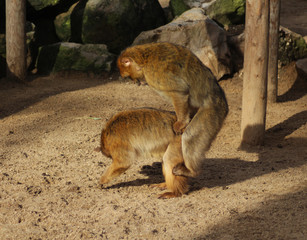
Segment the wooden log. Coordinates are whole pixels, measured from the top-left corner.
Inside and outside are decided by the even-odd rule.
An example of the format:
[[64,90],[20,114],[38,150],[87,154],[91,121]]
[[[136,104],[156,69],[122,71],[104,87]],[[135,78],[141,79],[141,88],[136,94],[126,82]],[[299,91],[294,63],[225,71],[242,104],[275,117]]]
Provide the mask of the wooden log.
[[246,143],[250,145],[261,145],[264,141],[265,123],[267,96],[267,77],[268,55],[268,43],[269,21],[269,0],[246,0],[246,14],[245,37],[244,65],[243,88],[242,104],[241,139],[242,144]]
[[278,88],[278,58],[279,36],[280,14],[280,0],[270,0],[270,14],[269,37],[269,49],[268,72],[268,101],[272,103],[273,103],[277,102]]
[[25,31],[26,13],[26,9],[25,0],[6,0],[6,50],[7,72],[7,78],[24,82],[26,77],[27,70],[26,69],[26,36]]

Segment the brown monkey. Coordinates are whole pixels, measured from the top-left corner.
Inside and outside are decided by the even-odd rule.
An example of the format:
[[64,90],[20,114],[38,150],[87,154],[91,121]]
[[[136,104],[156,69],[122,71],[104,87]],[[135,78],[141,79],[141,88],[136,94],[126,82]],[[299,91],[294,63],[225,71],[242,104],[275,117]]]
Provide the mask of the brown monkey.
[[113,160],[111,165],[100,179],[100,185],[107,183],[117,176],[125,172],[139,155],[149,154],[163,158],[163,173],[165,178],[165,182],[154,186],[162,188],[166,188],[170,191],[160,195],[160,198],[167,198],[178,197],[187,192],[188,190],[187,177],[181,176],[176,176],[172,173],[172,169],[178,164],[183,162],[181,147],[181,136],[177,136],[172,129],[173,124],[176,120],[175,114],[171,112],[146,108],[121,112],[112,117],[107,123],[101,134],[101,149],[102,153]]
[[205,153],[209,149],[212,142],[219,131],[228,112],[228,107],[225,95],[211,71],[187,48],[169,43],[150,43],[131,47],[122,52],[117,61],[117,64],[122,77],[130,77],[133,79],[145,78],[148,85],[172,102],[177,116],[177,120],[172,127],[176,133],[183,133],[182,138],[182,149],[184,164],[178,164],[173,170],[174,175],[191,176],[196,176]]

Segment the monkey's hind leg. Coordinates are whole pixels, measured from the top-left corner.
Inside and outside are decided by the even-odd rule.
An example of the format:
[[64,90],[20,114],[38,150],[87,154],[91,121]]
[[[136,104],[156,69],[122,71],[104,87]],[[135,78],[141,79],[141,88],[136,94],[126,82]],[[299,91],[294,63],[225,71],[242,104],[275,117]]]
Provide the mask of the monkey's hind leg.
[[163,190],[167,189],[166,182],[161,182],[163,183],[153,184],[149,185],[154,188],[158,188],[162,190]]
[[111,180],[125,172],[130,166],[131,164],[129,159],[136,156],[132,156],[135,154],[118,154],[118,152],[117,151],[113,151],[115,152],[114,156],[112,156],[112,163],[105,173],[102,176],[100,180],[100,184],[102,185],[110,182]]
[[209,149],[213,141],[220,130],[222,126],[224,120],[227,114],[227,109],[222,107],[215,107],[201,107],[193,118],[190,123],[185,130],[182,136],[182,152],[184,160],[184,163],[179,163],[173,169],[173,173],[177,176],[196,177],[201,167],[201,163],[205,158],[205,154]]
[[180,163],[183,163],[183,158],[181,152],[181,137],[177,137],[174,141],[170,143],[163,157],[163,174],[165,178],[165,183],[166,187],[169,191],[164,193],[159,196],[159,198],[167,199],[169,198],[180,197],[180,196],[188,191],[188,178],[184,176],[176,176],[172,173],[173,167]]

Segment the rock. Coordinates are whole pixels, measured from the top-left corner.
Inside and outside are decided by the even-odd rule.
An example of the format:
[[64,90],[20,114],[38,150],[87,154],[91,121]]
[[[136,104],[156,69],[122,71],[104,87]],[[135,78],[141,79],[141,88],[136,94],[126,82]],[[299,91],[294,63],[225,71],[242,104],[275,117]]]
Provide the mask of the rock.
[[307,81],[307,58],[303,58],[305,59],[301,59],[297,61],[296,62],[296,68],[299,76],[303,76],[301,77]]
[[100,44],[83,44],[85,45],[74,43],[63,42],[44,46],[40,48],[37,64],[38,73],[46,74],[63,71],[71,70],[88,72],[92,72],[96,74],[103,72],[108,72],[111,70],[111,66],[115,58],[114,55],[109,53],[107,49],[106,45]]
[[59,3],[62,0],[28,0],[28,1],[34,8],[34,9],[38,11],[43,9],[44,8],[51,6],[53,6]]
[[143,32],[137,37],[133,43],[135,45],[156,42],[169,42],[184,46],[190,49],[213,73],[218,80],[225,75],[232,73],[232,64],[230,52],[228,48],[226,34],[223,28],[219,27],[214,21],[204,15],[202,9],[198,8],[194,8],[186,12],[170,23],[153,30]]
[[[67,12],[62,13],[57,16],[56,17],[54,21],[55,28],[56,32],[56,34],[61,41],[65,42],[70,40],[71,36],[71,16],[72,12],[75,8],[78,3],[76,3],[72,5]],[[80,39],[79,41],[75,39],[74,42],[80,42]]]
[[[279,33],[279,47],[278,54],[279,66],[283,66],[288,64],[299,59],[307,57],[307,44],[302,36],[289,30],[289,29],[280,26]],[[233,51],[236,51],[237,56],[244,56],[244,44],[245,38],[244,33],[240,33],[242,34],[230,36],[228,39],[229,45]]]
[[206,15],[213,19],[224,26],[234,25],[237,24],[241,24],[245,22],[245,0],[216,0],[208,4],[203,4],[202,7],[205,11]]
[[141,31],[155,28],[162,25],[166,22],[163,10],[157,0],[100,0],[90,0],[86,1],[80,1],[74,5],[65,13],[58,15],[54,21],[57,35],[63,41],[67,41],[87,43],[99,43],[106,44],[111,52],[118,53],[127,46],[132,43],[133,40]]
[[280,28],[279,35],[279,48],[278,52],[279,56],[278,57],[281,64],[281,65],[285,65],[295,60],[307,57],[307,45],[304,39],[301,35],[298,34],[293,32],[286,28],[281,26]]
[[170,0],[169,4],[173,17],[179,16],[180,15],[186,11],[190,9],[190,8],[185,2],[187,1],[183,0]]
[[226,26],[244,23],[245,19],[245,0],[170,0],[170,7],[174,16],[178,16],[189,9],[194,8],[202,8],[205,12],[205,14],[222,25]]

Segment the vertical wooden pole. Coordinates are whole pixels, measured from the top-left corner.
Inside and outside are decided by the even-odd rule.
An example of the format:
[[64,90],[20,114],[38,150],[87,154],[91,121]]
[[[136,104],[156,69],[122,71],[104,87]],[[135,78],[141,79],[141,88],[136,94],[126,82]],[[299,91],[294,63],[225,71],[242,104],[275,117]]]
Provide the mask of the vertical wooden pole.
[[24,82],[26,77],[26,40],[25,31],[26,11],[25,0],[6,0],[6,50],[7,72],[7,78],[16,80]]
[[269,39],[269,49],[268,72],[268,101],[273,103],[277,102],[278,84],[278,56],[279,38],[279,34],[280,12],[280,0],[270,0],[270,16]]
[[241,137],[241,142],[251,145],[262,145],[264,140],[265,124],[267,91],[267,77],[268,55],[268,42],[269,20],[269,0],[246,0],[246,14],[245,37],[244,66],[243,88],[242,105]]

